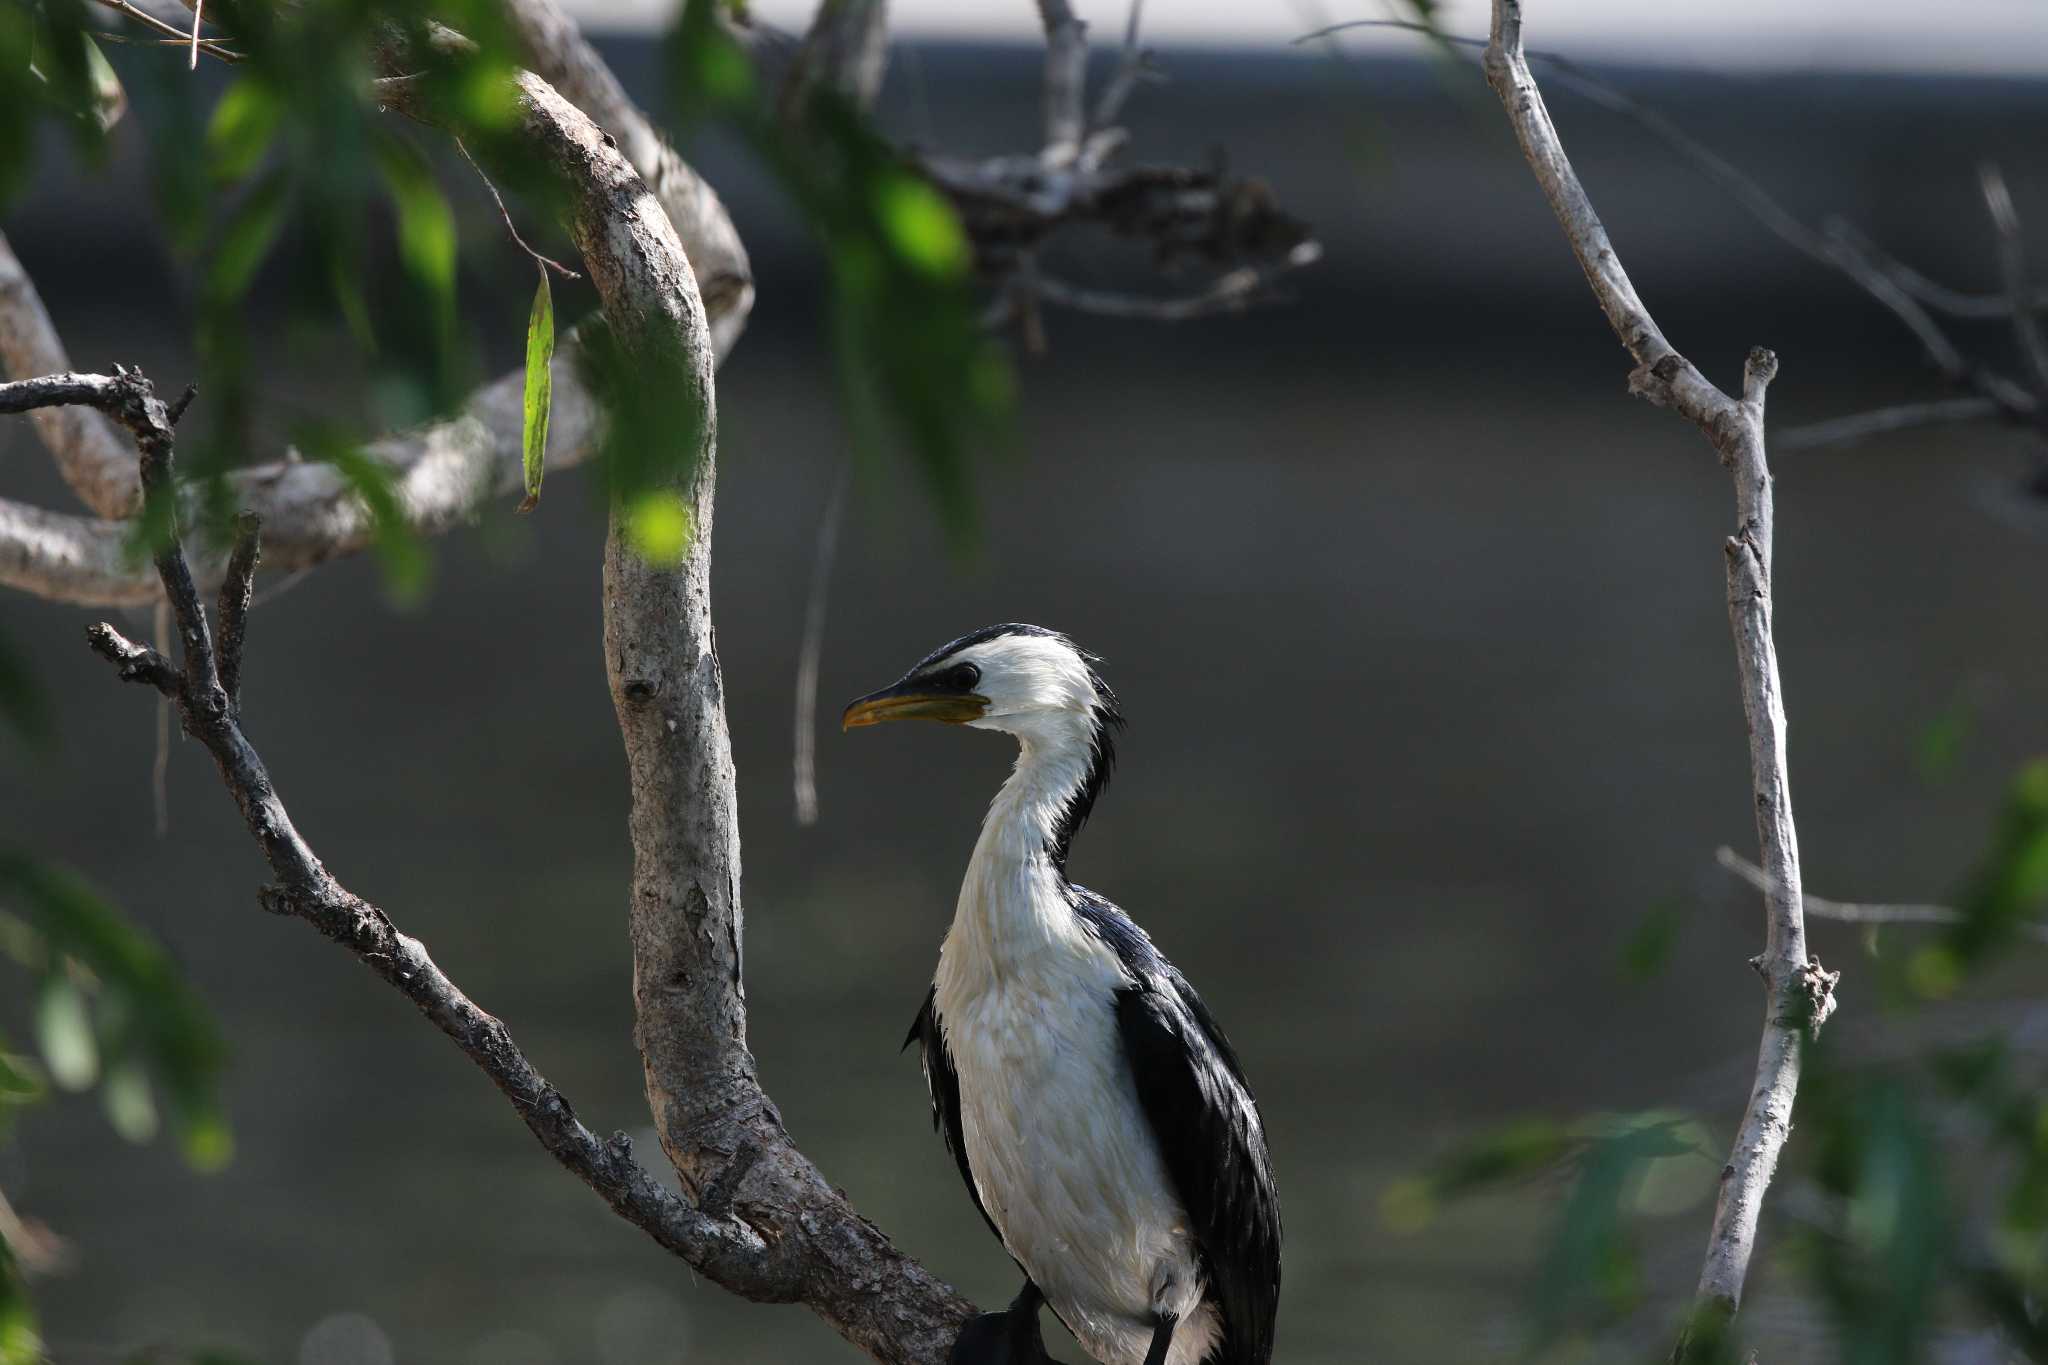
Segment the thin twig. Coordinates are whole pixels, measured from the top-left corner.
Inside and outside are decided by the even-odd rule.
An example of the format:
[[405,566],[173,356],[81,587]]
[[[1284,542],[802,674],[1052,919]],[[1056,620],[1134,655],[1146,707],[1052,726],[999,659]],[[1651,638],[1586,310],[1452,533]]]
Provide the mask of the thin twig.
[[200,49],[203,7],[203,0],[193,0],[190,56],[188,64],[188,70],[196,71]]
[[813,826],[818,818],[815,772],[816,722],[819,673],[832,570],[843,520],[851,467],[843,463],[837,472],[818,530],[796,680],[793,777],[796,818],[800,826]]
[[[1742,207],[1774,236],[1815,262],[1844,274],[1912,333],[1945,382],[1974,391],[1998,404],[2006,416],[2030,422],[2040,421],[2048,406],[2010,379],[1968,359],[1929,313],[1903,271],[1868,248],[1867,240],[1832,223],[1816,231],[1782,206],[1761,184],[1665,116],[1558,53],[1525,51],[1524,59],[1544,63],[1576,91],[1604,107],[1634,121],[1721,186]],[[1398,20],[1368,20],[1332,25],[1296,40],[1302,42],[1354,28],[1380,28],[1421,33],[1453,46],[1478,47],[1480,40],[1444,33],[1428,25]],[[2017,317],[2031,317],[2028,309],[2015,309],[2005,307]],[[2029,298],[2031,290],[2007,298]],[[1912,284],[1926,284],[1924,277],[1914,277]]]
[[485,186],[496,204],[506,227],[514,242],[540,266],[551,268],[564,278],[573,280],[582,278],[580,274],[532,248],[519,233],[496,186],[473,158],[460,136],[452,139],[462,156]]
[[1859,441],[1871,436],[1932,425],[1951,424],[2000,416],[2002,410],[1996,402],[1980,395],[1890,406],[1809,424],[1775,429],[1771,441],[1779,454]]
[[1044,133],[1043,160],[1050,167],[1070,166],[1079,155],[1085,130],[1085,89],[1087,50],[1086,26],[1075,14],[1067,0],[1037,0],[1047,45],[1043,100]]
[[1180,322],[1223,313],[1239,313],[1268,299],[1279,277],[1321,259],[1319,243],[1302,243],[1280,261],[1264,266],[1246,266],[1230,271],[1200,293],[1176,298],[1157,298],[1086,288],[1033,272],[1027,287],[1036,298],[1064,307],[1103,316],[1170,322]]
[[[1958,908],[1937,904],[1887,904],[1843,902],[1805,894],[1802,903],[1807,916],[1854,924],[1952,924],[1962,922],[1967,916]],[[1728,846],[1716,849],[1715,859],[1720,866],[1762,892],[1769,893],[1773,885],[1763,869],[1743,858]],[[2028,937],[2048,944],[2048,925],[2027,922],[2021,929]]]
[[1119,61],[1100,94],[1092,119],[1091,140],[1116,122],[1124,104],[1139,83],[1149,76],[1157,77],[1150,64],[1151,53],[1140,44],[1143,0],[1131,0]]
[[[2033,295],[2019,217],[2003,175],[1994,163],[1986,162],[1980,168],[1980,185],[1999,240],[1999,259],[2007,295],[2018,300]],[[2013,310],[2012,321],[2017,346],[2032,370],[2037,393],[2048,402],[2048,339],[2044,339],[2038,316],[2033,309],[2022,307]]]
[[236,516],[233,548],[217,598],[216,617],[219,631],[220,679],[231,706],[239,707],[242,665],[248,615],[254,595],[253,583],[261,552],[260,519],[252,512],[244,510]]
[[1790,800],[1783,697],[1772,624],[1774,501],[1764,437],[1765,395],[1778,366],[1775,355],[1759,347],[1749,352],[1739,399],[1719,390],[1669,344],[1636,291],[1567,155],[1524,54],[1520,0],[1495,0],[1483,68],[1516,135],[1519,145],[1612,329],[1635,362],[1630,391],[1687,417],[1709,441],[1734,480],[1737,532],[1725,542],[1727,606],[1747,724],[1753,808],[1764,867],[1769,870],[1765,950],[1753,963],[1767,985],[1766,1009],[1754,1086],[1719,1188],[1713,1226],[1691,1321],[1673,1356],[1686,1363],[1717,1351],[1740,1301],[1764,1198],[1790,1128],[1805,1043],[1834,1009],[1838,974],[1826,972],[1807,954],[1797,841]]
[[95,0],[95,2],[166,36],[168,40],[167,45],[183,46],[192,45],[195,52],[203,52],[224,62],[232,64],[241,60],[241,55],[225,47],[217,41],[199,37],[199,25],[196,9],[193,29],[190,34],[139,8],[128,0]]
[[[1936,311],[1956,318],[1970,320],[1996,320],[2008,317],[2014,309],[2014,299],[2008,294],[1980,294],[1957,290],[1932,279],[1905,262],[1892,256],[1865,234],[1844,220],[1834,216],[1823,225],[1829,236],[1843,236],[1888,275],[1907,293]],[[2037,310],[2048,308],[2048,288],[2036,288],[2029,305]]]

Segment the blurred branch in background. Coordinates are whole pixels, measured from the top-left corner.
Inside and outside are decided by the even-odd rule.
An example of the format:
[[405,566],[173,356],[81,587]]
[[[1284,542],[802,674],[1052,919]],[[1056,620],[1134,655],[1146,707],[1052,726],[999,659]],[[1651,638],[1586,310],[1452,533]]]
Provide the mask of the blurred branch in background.
[[[1899,924],[1909,923],[1954,925],[1966,922],[1967,916],[1959,908],[1937,904],[1886,904],[1843,902],[1805,894],[1802,899],[1805,912],[1810,917],[1861,925]],[[1760,892],[1770,894],[1772,882],[1762,869],[1724,845],[1715,852],[1716,863]],[[2048,925],[2030,923],[2019,927],[2019,932],[2039,942],[2048,943]]]
[[[1038,0],[1047,46],[1043,85],[1043,143],[1037,152],[970,160],[927,150],[916,155],[921,170],[950,198],[975,249],[976,267],[996,292],[985,318],[990,327],[1015,327],[1033,352],[1045,344],[1038,305],[1046,303],[1109,316],[1171,322],[1248,307],[1271,299],[1280,276],[1318,261],[1322,251],[1307,225],[1279,208],[1268,185],[1256,179],[1231,178],[1222,166],[1115,165],[1130,133],[1114,123],[1135,86],[1159,73],[1140,41],[1141,0],[1132,3],[1119,59],[1090,116],[1086,102],[1087,26],[1064,0]],[[1170,277],[1191,262],[1212,268],[1218,277],[1190,293],[1158,296],[1078,286],[1045,274],[1040,257],[1062,233],[1088,226],[1149,248],[1155,266]]]
[[1722,1179],[1695,1308],[1672,1358],[1681,1363],[1723,1359],[1754,1247],[1763,1202],[1791,1125],[1805,1048],[1834,1008],[1837,973],[1828,973],[1807,953],[1796,833],[1790,802],[1782,689],[1772,628],[1773,495],[1764,437],[1764,394],[1777,369],[1776,357],[1760,347],[1749,352],[1739,399],[1717,389],[1667,341],[1637,294],[1565,152],[1524,54],[1519,0],[1494,0],[1491,33],[1482,63],[1524,154],[1610,324],[1635,364],[1629,389],[1657,406],[1673,408],[1697,427],[1734,478],[1738,529],[1725,543],[1729,613],[1746,720],[1757,832],[1768,877],[1765,952],[1752,963],[1767,985],[1766,1012],[1754,1086]]
[[[1970,294],[1941,285],[1891,256],[1845,219],[1831,217],[1815,229],[1786,208],[1755,179],[1656,110],[1561,54],[1531,49],[1524,56],[1554,73],[1569,89],[1638,125],[1726,191],[1731,199],[1774,236],[1814,262],[1839,273],[1887,311],[1917,339],[1928,362],[1945,385],[1972,396],[1896,405],[1776,431],[1773,438],[1781,451],[1812,449],[1913,427],[1996,418],[2032,430],[2048,441],[2048,345],[2042,338],[2039,315],[2048,308],[2048,290],[2031,285],[2010,198],[1995,167],[1984,167],[1981,180],[1999,241],[1999,261],[2006,288],[1999,294]],[[1932,314],[1938,312],[1960,319],[2008,321],[2032,372],[2032,387],[1965,353]],[[1484,46],[1484,40],[1444,32],[1431,20],[1361,20],[1330,25],[1295,40],[1301,43],[1355,29],[1397,29],[1425,34],[1447,51]],[[2042,475],[2048,478],[2048,450],[2039,458]]]

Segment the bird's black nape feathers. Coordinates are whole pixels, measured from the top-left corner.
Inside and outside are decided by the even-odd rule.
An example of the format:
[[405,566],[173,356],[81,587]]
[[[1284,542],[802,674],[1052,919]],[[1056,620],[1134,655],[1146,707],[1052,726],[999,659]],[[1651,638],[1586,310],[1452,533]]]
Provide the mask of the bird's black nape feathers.
[[937,667],[957,651],[1010,635],[1053,638],[1072,648],[1088,667],[1090,681],[1096,695],[1091,740],[1091,761],[1083,781],[1068,800],[1048,841],[1047,853],[1055,868],[1064,873],[1072,840],[1088,818],[1113,769],[1116,755],[1116,733],[1126,724],[1119,698],[1099,672],[1100,657],[1080,646],[1063,633],[1035,625],[1012,622],[984,627],[938,648],[913,667],[908,676],[915,676]]

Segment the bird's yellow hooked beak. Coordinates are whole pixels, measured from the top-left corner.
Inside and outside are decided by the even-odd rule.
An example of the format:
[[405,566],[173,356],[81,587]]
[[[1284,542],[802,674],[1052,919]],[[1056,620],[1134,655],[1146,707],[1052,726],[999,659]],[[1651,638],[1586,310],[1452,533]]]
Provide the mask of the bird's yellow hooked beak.
[[987,711],[988,699],[973,693],[943,693],[896,685],[857,699],[847,706],[842,717],[842,731],[902,719],[926,719],[959,724],[980,718]]

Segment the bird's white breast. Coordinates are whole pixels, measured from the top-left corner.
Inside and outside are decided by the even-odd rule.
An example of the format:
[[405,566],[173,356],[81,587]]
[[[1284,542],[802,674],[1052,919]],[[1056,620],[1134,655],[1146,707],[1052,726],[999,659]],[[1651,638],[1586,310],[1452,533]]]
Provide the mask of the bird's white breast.
[[936,1006],[959,1083],[963,1142],[980,1198],[1007,1246],[1089,1353],[1110,1365],[1141,1365],[1160,1308],[1182,1317],[1168,1365],[1193,1365],[1208,1353],[1221,1331],[1214,1309],[1203,1304],[1197,1249],[1136,1094],[1115,1018],[1115,992],[1131,983],[1116,957],[1071,911],[1055,873],[1043,864],[991,868],[979,849],[936,975]]

